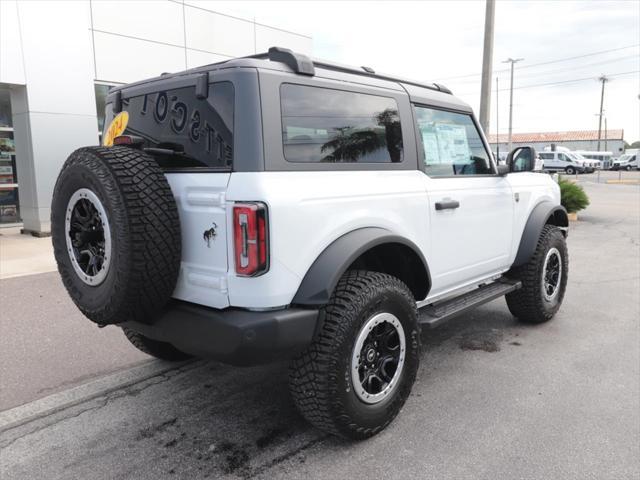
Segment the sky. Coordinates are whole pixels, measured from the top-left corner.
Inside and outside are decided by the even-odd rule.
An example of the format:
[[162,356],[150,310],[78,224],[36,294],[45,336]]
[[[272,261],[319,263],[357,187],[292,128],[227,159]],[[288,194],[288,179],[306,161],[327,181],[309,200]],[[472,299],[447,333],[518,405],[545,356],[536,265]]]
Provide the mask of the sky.
[[[497,118],[500,133],[507,133],[509,108],[509,70],[502,61],[510,57],[525,59],[516,64],[514,79],[513,132],[529,132],[597,129],[601,87],[597,77],[608,75],[611,81],[606,84],[604,108],[609,130],[622,128],[629,143],[640,139],[640,2],[636,0],[624,1],[593,0],[573,1],[498,1],[496,3],[490,131],[495,134]],[[357,66],[366,65],[377,71],[422,81],[439,81],[472,106],[477,115],[479,110],[484,27],[485,1],[324,1],[320,2],[300,1],[209,1],[207,8],[248,18],[273,26],[312,36],[314,57]],[[498,110],[496,106],[495,76],[499,83]]]

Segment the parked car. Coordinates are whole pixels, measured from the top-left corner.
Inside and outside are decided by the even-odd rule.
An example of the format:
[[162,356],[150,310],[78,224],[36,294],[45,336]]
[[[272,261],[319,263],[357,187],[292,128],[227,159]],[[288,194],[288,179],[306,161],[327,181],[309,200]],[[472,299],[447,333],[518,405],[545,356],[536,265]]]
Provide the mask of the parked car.
[[373,436],[388,426],[409,397],[422,354],[420,332],[503,295],[511,313],[521,321],[538,324],[549,321],[561,306],[568,278],[567,213],[561,205],[559,185],[549,176],[534,173],[535,150],[520,146],[509,154],[506,165],[495,166],[487,141],[470,107],[442,85],[414,82],[375,73],[372,69],[338,65],[274,47],[267,53],[222,62],[114,88],[107,98],[103,146],[75,150],[64,164],[55,186],[52,207],[52,237],[58,269],[69,295],[84,315],[100,326],[116,325],[139,350],[168,361],[201,356],[239,365],[263,363],[281,357],[291,358],[289,384],[295,405],[312,424],[329,433],[357,439]]
[[578,173],[587,173],[589,170],[594,171],[589,168],[581,161],[576,157],[572,156],[571,152],[547,151],[538,153],[543,161],[545,171],[553,172],[562,171],[570,175]]
[[639,169],[638,153],[626,153],[622,155],[617,159],[613,163],[611,170],[626,170]]

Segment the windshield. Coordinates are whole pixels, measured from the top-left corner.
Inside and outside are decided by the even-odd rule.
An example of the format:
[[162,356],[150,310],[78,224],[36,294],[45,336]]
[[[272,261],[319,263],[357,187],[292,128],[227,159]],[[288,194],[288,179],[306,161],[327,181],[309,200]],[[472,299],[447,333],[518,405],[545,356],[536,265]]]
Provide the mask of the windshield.
[[617,160],[620,162],[624,162],[628,161],[631,157],[631,155],[629,154],[624,154]]
[[580,161],[578,162],[585,160],[581,155],[574,152],[566,152],[566,155],[570,158],[576,161]]

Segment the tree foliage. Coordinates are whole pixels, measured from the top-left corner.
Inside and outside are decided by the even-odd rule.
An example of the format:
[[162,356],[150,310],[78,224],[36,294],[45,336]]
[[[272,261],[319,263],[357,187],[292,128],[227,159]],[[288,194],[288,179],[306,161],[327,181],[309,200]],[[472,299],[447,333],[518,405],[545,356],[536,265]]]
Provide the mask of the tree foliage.
[[376,115],[373,119],[376,125],[384,128],[376,131],[369,126],[359,129],[353,126],[348,126],[337,128],[334,137],[322,145],[321,152],[327,154],[322,158],[323,162],[355,162],[361,157],[385,147],[388,151],[392,162],[397,162],[401,161],[402,150],[400,124],[397,109],[386,109]]
[[560,179],[559,184],[561,191],[561,204],[570,214],[586,208],[589,204],[589,199],[586,193],[582,187],[576,184],[566,180]]

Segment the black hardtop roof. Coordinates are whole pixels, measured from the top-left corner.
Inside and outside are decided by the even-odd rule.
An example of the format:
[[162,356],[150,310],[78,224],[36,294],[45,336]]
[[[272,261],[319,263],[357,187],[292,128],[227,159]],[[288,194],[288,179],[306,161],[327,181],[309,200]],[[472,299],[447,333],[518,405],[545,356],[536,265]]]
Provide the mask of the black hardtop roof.
[[411,95],[426,98],[434,96],[439,97],[444,93],[447,98],[446,103],[458,104],[462,110],[470,110],[467,104],[454,97],[451,91],[444,86],[436,83],[424,83],[384,74],[376,73],[371,67],[354,67],[318,59],[312,59],[306,55],[294,52],[288,49],[277,47],[271,47],[268,52],[242,57],[235,58],[201,66],[175,73],[164,73],[160,76],[116,87],[110,92],[110,96],[122,90],[164,80],[212,72],[217,70],[235,68],[250,68],[276,70],[311,77],[316,75],[316,69],[320,70],[325,74],[355,76],[359,77],[357,83],[366,84],[367,77],[378,86],[382,82],[388,82],[396,88],[402,87]]

